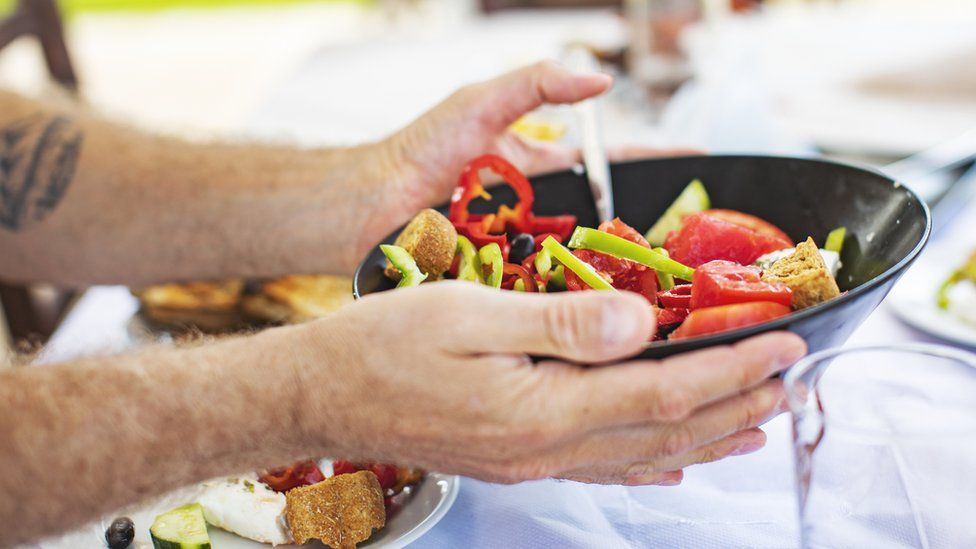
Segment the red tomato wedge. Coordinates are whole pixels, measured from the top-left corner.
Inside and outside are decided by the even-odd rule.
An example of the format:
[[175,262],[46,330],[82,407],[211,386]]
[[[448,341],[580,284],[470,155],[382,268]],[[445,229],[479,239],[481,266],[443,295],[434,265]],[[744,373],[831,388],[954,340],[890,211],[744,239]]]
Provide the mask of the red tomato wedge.
[[321,481],[325,478],[315,461],[302,461],[294,464],[290,466],[269,470],[260,475],[258,480],[267,485],[274,491],[283,493],[296,487],[311,485]]
[[787,234],[779,228],[771,223],[763,219],[756,216],[735,210],[727,209],[709,209],[701,213],[744,227],[748,228],[770,237],[779,239],[785,244],[783,248],[792,247],[794,244]]
[[689,310],[682,308],[663,308],[661,309],[656,309],[657,316],[656,314],[657,325],[659,329],[679,324],[685,320],[689,314]]
[[651,247],[646,239],[640,233],[617,217],[610,221],[605,221],[599,225],[598,230],[611,234],[638,244],[647,248]]
[[685,216],[681,229],[670,234],[666,240],[664,247],[669,253],[671,259],[695,268],[711,260],[726,260],[745,265],[751,264],[762,255],[789,247],[794,244],[739,225],[701,213]]
[[[658,281],[656,271],[638,263],[599,252],[583,249],[572,252],[578,257],[592,266],[602,275],[609,280],[614,287],[619,290],[631,291],[642,295],[653,305],[657,304]],[[602,223],[598,229],[646,247],[651,247],[641,234],[618,218]],[[567,289],[572,290],[590,289],[576,274],[567,269],[565,273]]]
[[691,311],[687,318],[670,336],[669,340],[677,340],[717,333],[762,323],[789,314],[792,309],[779,303],[767,302],[752,302],[703,308]]
[[[584,249],[573,250],[574,255],[592,266],[618,290],[632,291],[640,294],[653,304],[657,303],[657,277],[655,271],[644,266],[624,259],[620,259],[607,254]],[[566,268],[565,275],[567,289],[571,291],[585,290],[592,289],[570,270]]]
[[715,260],[699,266],[695,271],[691,287],[689,308],[696,309],[730,304],[762,301],[778,303],[788,307],[792,304],[792,290],[784,284],[761,281],[761,269],[753,266],[744,266],[729,261]]
[[665,291],[660,291],[657,295],[662,307],[667,308],[673,308],[688,309],[691,305],[691,297],[693,292],[693,288],[691,284],[682,284]]

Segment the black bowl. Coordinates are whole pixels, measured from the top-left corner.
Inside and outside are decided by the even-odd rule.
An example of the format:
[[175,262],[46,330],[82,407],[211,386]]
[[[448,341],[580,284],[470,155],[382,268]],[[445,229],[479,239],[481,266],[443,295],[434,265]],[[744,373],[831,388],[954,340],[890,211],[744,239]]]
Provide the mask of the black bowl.
[[[838,281],[843,296],[769,322],[718,334],[677,341],[649,343],[640,357],[654,358],[737,341],[759,333],[786,329],[804,337],[811,352],[842,344],[885,297],[893,285],[922,250],[929,235],[931,220],[928,208],[914,192],[878,172],[823,160],[759,156],[689,156],[642,160],[615,164],[611,166],[616,214],[643,233],[692,179],[701,179],[710,194],[713,207],[735,209],[761,217],[779,226],[797,242],[811,235],[821,246],[828,231],[843,225],[848,229]],[[567,171],[532,178],[536,196],[534,212],[541,215],[576,214],[582,226],[596,226],[598,221],[586,178],[578,173]],[[356,297],[395,287],[383,274],[385,259],[378,247],[367,256],[355,273],[353,290]],[[493,200],[483,208],[493,211],[500,203],[511,203],[516,199],[508,186],[493,190]],[[386,238],[387,244],[393,242],[399,231]]]

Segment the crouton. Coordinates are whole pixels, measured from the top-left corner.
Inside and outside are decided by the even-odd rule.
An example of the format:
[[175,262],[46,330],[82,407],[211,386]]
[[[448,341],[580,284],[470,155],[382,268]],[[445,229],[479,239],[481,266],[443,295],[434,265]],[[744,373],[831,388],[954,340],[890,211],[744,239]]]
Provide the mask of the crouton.
[[326,316],[353,301],[351,278],[334,276],[292,275],[264,282],[260,293],[243,296],[241,306],[244,313],[253,318],[270,322],[294,324]]
[[163,284],[144,288],[132,292],[140,301],[142,315],[152,322],[170,328],[184,329],[192,327],[208,332],[219,332],[232,330],[243,326],[243,319],[238,308],[244,282],[237,280],[226,280],[211,282],[195,282],[184,284]]
[[[440,213],[432,209],[425,209],[415,216],[396,239],[395,245],[404,248],[415,260],[419,269],[428,275],[428,280],[435,280],[451,267],[455,254],[457,245],[457,233],[452,223]],[[384,273],[393,280],[399,280],[401,274],[388,262]]]
[[798,244],[794,253],[775,262],[762,274],[763,281],[783,283],[792,289],[792,305],[794,309],[801,309],[815,305],[838,296],[840,292],[836,282],[827,267],[813,239],[808,237],[805,242]]
[[359,472],[335,476],[310,486],[294,488],[286,493],[286,518],[295,542],[300,545],[316,539],[335,549],[353,549],[371,536],[373,532],[385,526],[385,512],[383,494],[376,475],[370,471]]

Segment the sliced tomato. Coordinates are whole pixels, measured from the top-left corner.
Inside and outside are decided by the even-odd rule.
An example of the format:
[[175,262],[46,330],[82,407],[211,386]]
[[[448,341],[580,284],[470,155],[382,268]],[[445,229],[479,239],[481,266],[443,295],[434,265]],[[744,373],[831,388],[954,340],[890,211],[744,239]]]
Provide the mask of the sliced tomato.
[[765,282],[761,278],[762,269],[752,266],[744,266],[729,261],[715,260],[704,264],[696,268],[691,287],[689,308],[694,309],[739,303],[762,301],[779,303],[789,308],[792,300],[792,291],[786,284]]
[[675,308],[686,309],[690,308],[692,292],[692,284],[682,284],[675,286],[668,290],[658,292],[657,296],[662,307],[667,308]]
[[320,482],[325,478],[315,461],[302,461],[289,466],[270,470],[265,472],[259,476],[259,481],[267,485],[274,491],[283,493],[296,487],[311,485]]
[[762,255],[792,246],[792,244],[745,227],[704,214],[698,213],[685,217],[681,229],[670,233],[664,245],[672,259],[689,266],[696,267],[712,260],[726,260],[745,265],[751,264]]
[[[572,251],[575,255],[592,266],[618,290],[630,291],[641,294],[652,304],[656,304],[658,283],[655,271],[637,263],[592,250],[580,249]],[[592,289],[570,270],[566,268],[565,275],[567,289],[573,291]]]
[[645,247],[650,248],[648,241],[640,233],[617,217],[610,221],[605,221],[599,225],[598,230],[612,234],[638,244]]
[[685,320],[689,314],[689,310],[685,308],[661,308],[657,310],[657,323],[658,329],[669,327],[679,324]]
[[701,213],[750,229],[770,237],[780,239],[784,244],[784,248],[792,247],[794,244],[787,234],[779,228],[771,223],[763,219],[756,216],[735,210],[727,209],[709,209]]
[[676,340],[717,333],[740,328],[757,324],[787,315],[791,312],[790,308],[779,303],[767,302],[752,302],[750,303],[740,303],[692,310],[682,324],[671,335],[669,339]]

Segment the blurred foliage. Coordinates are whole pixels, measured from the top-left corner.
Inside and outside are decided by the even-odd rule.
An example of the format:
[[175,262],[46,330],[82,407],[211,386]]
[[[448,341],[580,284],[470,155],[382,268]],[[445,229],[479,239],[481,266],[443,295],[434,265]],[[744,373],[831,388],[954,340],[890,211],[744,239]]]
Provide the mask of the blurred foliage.
[[[69,17],[74,14],[87,12],[128,11],[138,11],[142,12],[159,11],[175,8],[186,9],[249,6],[264,6],[288,4],[333,3],[343,3],[366,4],[374,3],[376,0],[58,0],[63,13]],[[6,14],[12,11],[18,0],[0,0],[0,15]]]

